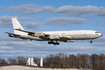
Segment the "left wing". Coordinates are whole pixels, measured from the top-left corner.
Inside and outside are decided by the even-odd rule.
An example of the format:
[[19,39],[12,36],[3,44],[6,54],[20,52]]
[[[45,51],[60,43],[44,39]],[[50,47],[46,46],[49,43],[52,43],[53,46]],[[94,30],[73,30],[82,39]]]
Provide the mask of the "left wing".
[[6,32],[5,33],[9,34],[9,37],[20,37],[20,35],[12,33]]
[[24,30],[20,29],[13,29],[15,30],[23,32],[28,33],[28,35],[36,34],[34,33],[36,32]]
[[16,30],[21,31],[27,33],[29,34],[27,35],[34,36],[39,36],[41,38],[48,37],[49,35],[42,32],[36,32],[24,30],[18,29],[13,29]]

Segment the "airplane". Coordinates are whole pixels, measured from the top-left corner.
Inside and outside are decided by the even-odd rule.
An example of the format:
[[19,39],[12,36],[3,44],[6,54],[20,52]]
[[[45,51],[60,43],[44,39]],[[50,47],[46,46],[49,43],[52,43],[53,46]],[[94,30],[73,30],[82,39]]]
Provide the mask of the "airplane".
[[104,35],[96,31],[92,30],[79,30],[65,31],[54,31],[40,32],[28,31],[23,29],[23,28],[17,19],[18,18],[12,18],[12,22],[14,30],[14,33],[4,32],[6,33],[10,36],[8,37],[11,37],[23,39],[25,40],[28,39],[31,41],[33,40],[40,41],[48,41],[48,45],[49,44],[59,45],[59,42],[56,41],[69,42],[74,42],[76,40],[90,40],[90,43],[92,43],[92,40],[100,37]]

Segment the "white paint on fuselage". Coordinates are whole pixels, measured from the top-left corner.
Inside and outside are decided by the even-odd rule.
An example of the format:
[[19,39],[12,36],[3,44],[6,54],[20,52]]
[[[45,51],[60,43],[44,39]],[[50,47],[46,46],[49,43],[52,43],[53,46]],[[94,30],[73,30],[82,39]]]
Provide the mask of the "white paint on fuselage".
[[[98,31],[88,30],[74,30],[70,31],[54,31],[42,32],[42,33],[50,35],[55,35],[61,37],[68,37],[71,39],[53,39],[53,41],[60,41],[73,40],[90,40],[101,37],[103,35],[100,33],[95,33]],[[46,41],[48,40],[46,39],[42,39],[38,37],[28,36],[23,36],[22,34],[21,38],[24,38],[33,40]]]
[[103,34],[99,33],[94,33],[98,31],[88,30],[73,30],[75,31],[71,30],[73,31],[56,31],[46,32],[42,32],[46,34],[53,35],[64,36],[68,36],[73,40],[81,40],[90,39],[94,39],[99,37]]

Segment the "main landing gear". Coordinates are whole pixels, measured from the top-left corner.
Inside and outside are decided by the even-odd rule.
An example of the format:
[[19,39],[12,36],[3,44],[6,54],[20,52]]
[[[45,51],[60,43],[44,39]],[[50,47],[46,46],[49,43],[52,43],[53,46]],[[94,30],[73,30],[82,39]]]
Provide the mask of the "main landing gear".
[[47,43],[50,44],[59,45],[59,44],[56,40],[56,42],[51,41]]

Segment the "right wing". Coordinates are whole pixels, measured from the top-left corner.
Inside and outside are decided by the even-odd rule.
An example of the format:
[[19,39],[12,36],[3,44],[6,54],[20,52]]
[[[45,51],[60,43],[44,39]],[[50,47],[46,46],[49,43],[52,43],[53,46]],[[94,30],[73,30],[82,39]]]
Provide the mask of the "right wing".
[[15,30],[23,32],[28,33],[28,35],[33,36],[38,36],[43,39],[48,39],[46,38],[53,39],[59,39],[65,40],[69,40],[73,39],[69,36],[60,36],[56,35],[46,34],[42,32],[36,32],[30,31],[19,29],[13,29]]

